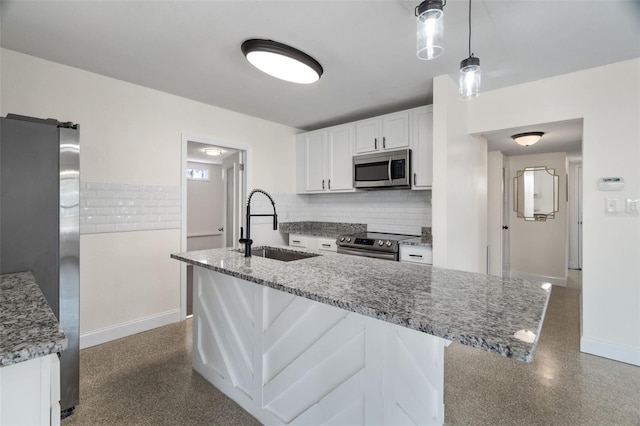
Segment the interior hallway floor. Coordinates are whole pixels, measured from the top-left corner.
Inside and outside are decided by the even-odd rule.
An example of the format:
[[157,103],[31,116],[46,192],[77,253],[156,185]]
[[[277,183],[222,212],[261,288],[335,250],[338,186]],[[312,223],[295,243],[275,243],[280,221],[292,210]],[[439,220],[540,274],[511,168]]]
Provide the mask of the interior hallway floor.
[[[640,425],[640,368],[579,352],[579,315],[580,271],[571,271],[568,287],[554,287],[552,293],[534,362],[530,364],[512,361],[490,353],[453,343],[445,352],[445,423],[452,425]],[[80,351],[81,404],[73,415],[63,421],[61,425],[248,425],[260,423],[194,372],[191,367],[191,319]]]

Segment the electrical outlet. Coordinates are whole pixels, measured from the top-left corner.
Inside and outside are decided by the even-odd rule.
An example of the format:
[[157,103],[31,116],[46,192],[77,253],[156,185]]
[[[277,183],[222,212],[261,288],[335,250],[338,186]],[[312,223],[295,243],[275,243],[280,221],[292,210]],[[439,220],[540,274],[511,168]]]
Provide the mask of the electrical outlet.
[[636,216],[640,215],[640,199],[627,199],[626,202],[626,211],[627,215]]
[[605,214],[610,215],[616,215],[618,212],[618,200],[616,199],[605,199]]

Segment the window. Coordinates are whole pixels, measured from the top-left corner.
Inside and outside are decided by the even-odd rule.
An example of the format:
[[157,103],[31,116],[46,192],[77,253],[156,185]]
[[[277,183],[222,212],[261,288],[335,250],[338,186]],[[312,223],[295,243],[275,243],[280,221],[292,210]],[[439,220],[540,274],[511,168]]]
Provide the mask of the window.
[[209,170],[207,169],[196,169],[188,168],[187,171],[187,179],[194,180],[209,180]]

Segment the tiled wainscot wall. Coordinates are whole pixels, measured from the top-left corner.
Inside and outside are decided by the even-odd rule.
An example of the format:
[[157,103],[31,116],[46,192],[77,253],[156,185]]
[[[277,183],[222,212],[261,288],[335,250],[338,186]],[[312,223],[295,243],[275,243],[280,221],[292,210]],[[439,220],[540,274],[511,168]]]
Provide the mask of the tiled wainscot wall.
[[181,228],[181,190],[179,186],[148,185],[95,182],[80,182],[80,232],[83,234],[168,229]]

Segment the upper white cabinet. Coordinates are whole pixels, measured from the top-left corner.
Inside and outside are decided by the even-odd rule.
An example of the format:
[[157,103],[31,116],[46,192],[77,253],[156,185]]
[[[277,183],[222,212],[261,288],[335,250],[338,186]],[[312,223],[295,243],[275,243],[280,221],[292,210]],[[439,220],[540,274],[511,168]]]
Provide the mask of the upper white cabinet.
[[410,141],[409,111],[400,111],[402,112],[393,113],[356,122],[356,153],[360,154],[379,151],[396,149],[409,147]]
[[423,189],[431,189],[433,177],[433,118],[432,105],[411,109],[411,114],[412,132],[411,137],[412,159],[413,176],[412,181],[412,189],[418,190]]
[[297,193],[319,193],[328,191],[341,192],[353,191],[352,164],[354,137],[354,124],[345,124],[298,135],[296,143],[297,157]]
[[342,125],[335,126],[297,135],[296,143],[297,193],[353,192],[353,155],[390,150],[408,148],[412,149],[412,163],[411,190],[428,190],[432,188],[433,152],[433,119],[432,106],[428,105]]

